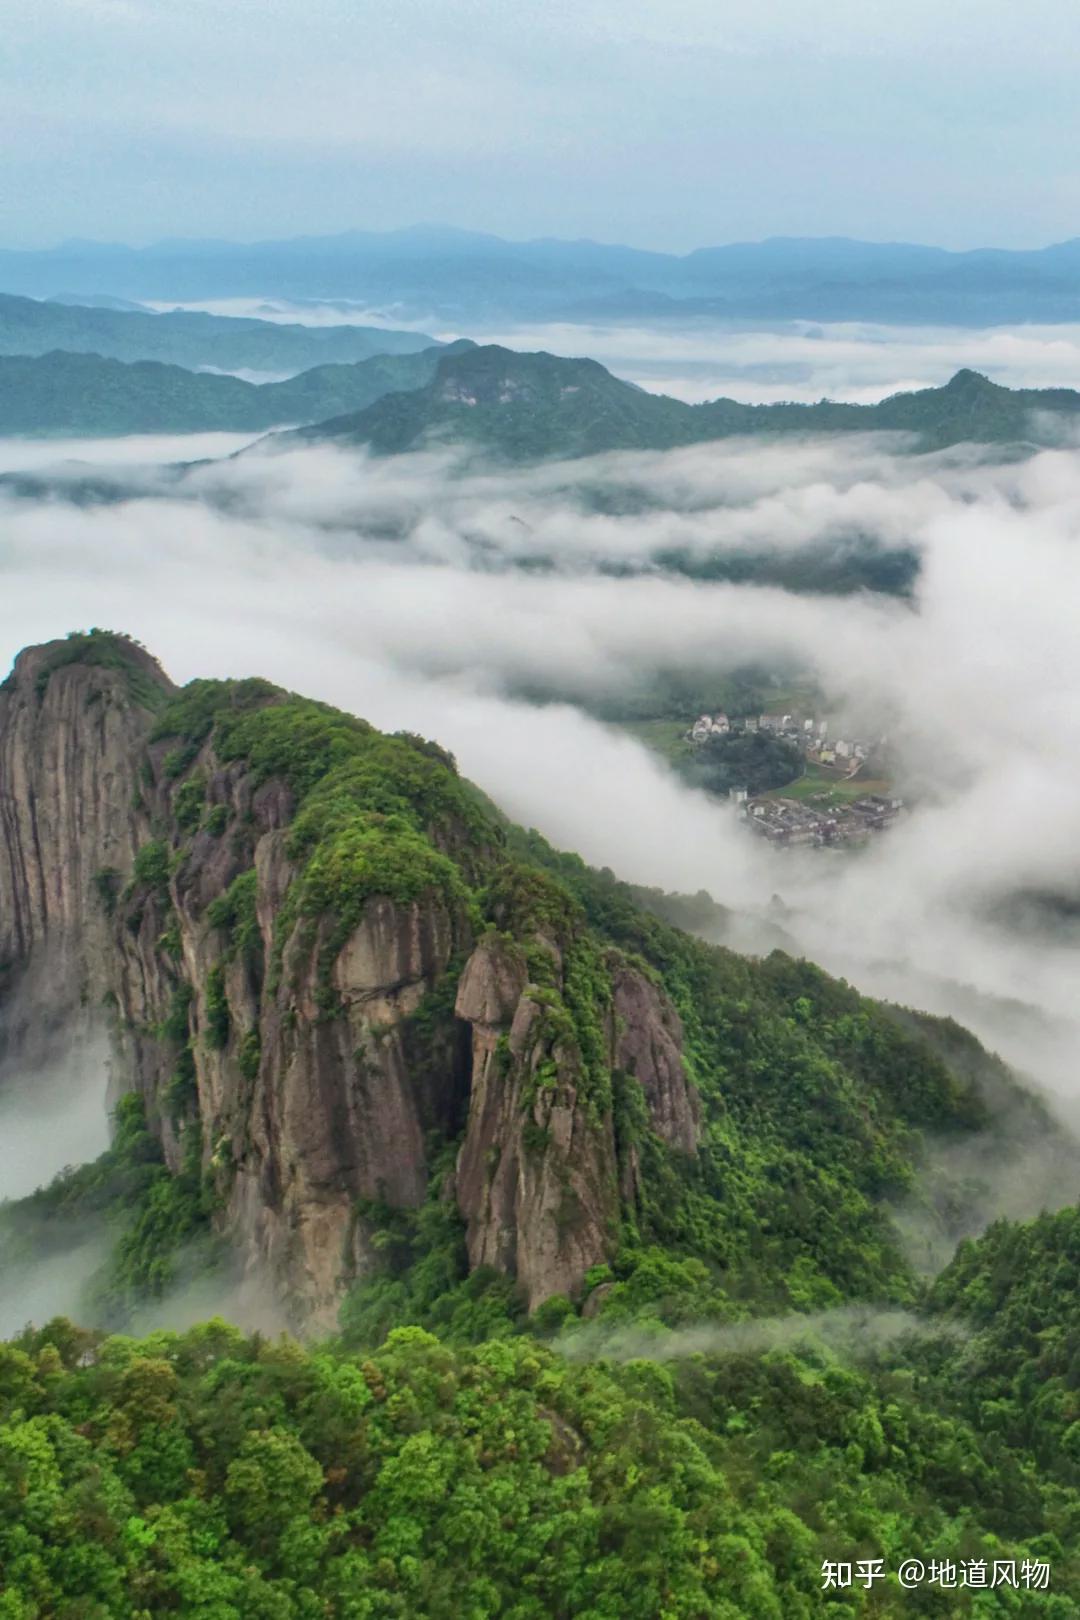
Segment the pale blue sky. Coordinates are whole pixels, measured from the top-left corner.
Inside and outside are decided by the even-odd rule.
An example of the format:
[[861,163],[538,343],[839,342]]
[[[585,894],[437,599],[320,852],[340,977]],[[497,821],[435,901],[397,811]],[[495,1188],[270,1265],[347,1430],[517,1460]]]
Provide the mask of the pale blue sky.
[[510,235],[581,235],[673,249],[773,234],[845,234],[962,245],[1035,245],[1080,233],[1080,102],[1075,87],[1080,11],[1073,0],[818,0],[396,0],[0,0],[0,246],[33,246],[76,235],[144,242],[166,235],[271,236],[438,221]]

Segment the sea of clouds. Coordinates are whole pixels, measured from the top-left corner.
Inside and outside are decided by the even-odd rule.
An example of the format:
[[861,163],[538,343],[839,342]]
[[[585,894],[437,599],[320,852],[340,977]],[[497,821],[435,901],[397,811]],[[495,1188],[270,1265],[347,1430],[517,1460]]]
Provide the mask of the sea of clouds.
[[[868,991],[958,1018],[1049,1093],[1065,1118],[1080,1121],[1077,927],[1068,906],[1080,899],[1080,646],[1074,630],[1080,591],[1080,455],[1065,446],[1020,461],[971,447],[923,457],[895,438],[869,436],[776,444],[734,442],[515,470],[479,467],[442,449],[378,461],[358,451],[264,445],[200,465],[177,484],[160,466],[244,449],[247,435],[40,445],[0,442],[0,468],[106,463],[132,492],[114,505],[79,507],[57,494],[35,501],[0,495],[0,664],[25,645],[95,624],[130,631],[159,656],[173,678],[260,674],[373,719],[437,738],[511,816],[635,882],[712,895],[736,914],[731,937],[742,949],[767,949],[779,915],[792,946]],[[857,731],[888,730],[910,812],[863,852],[777,851],[752,838],[728,806],[689,788],[629,733],[591,717],[586,706],[637,692],[661,671],[717,676],[751,663],[812,672],[830,714]],[[796,596],[779,589],[686,580],[655,565],[658,550],[799,549],[853,534],[914,548],[922,561],[914,598]],[[26,1190],[0,1159],[0,1196]]]
[[221,315],[252,316],[281,324],[385,326],[421,330],[446,341],[463,336],[520,350],[592,357],[639,386],[692,402],[728,396],[752,404],[788,401],[811,403],[826,397],[858,404],[871,404],[895,392],[944,384],[961,367],[977,370],[1010,387],[1075,387],[1080,379],[1080,324],[968,327],[896,325],[867,322],[788,321],[773,324],[675,318],[654,325],[632,321],[540,322],[448,329],[438,320],[406,320],[393,311],[344,300],[324,303],[253,298],[154,306],[197,309]]

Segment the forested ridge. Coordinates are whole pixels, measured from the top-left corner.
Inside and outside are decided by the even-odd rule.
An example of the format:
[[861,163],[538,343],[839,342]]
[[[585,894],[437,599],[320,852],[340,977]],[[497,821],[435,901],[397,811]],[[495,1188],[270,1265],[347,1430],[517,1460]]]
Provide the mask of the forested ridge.
[[226,370],[294,371],[329,363],[353,363],[373,356],[410,353],[430,346],[433,340],[420,333],[352,325],[318,328],[253,318],[214,315],[195,310],[173,309],[157,313],[146,310],[122,310],[37,300],[0,292],[0,355],[45,355],[57,350],[116,358],[123,361],[157,361],[185,367],[214,367]]
[[256,431],[291,423],[316,420],[370,404],[385,393],[420,386],[432,376],[438,355],[455,345],[442,345],[409,353],[375,354],[348,364],[318,364],[283,380],[255,383],[233,375],[191,369],[155,360],[125,361],[92,353],[53,351],[40,355],[0,355],[0,433],[43,436],[66,434],[101,436],[165,432]]
[[366,445],[379,454],[405,453],[433,441],[460,444],[513,463],[585,456],[616,450],[659,450],[740,436],[759,437],[885,432],[907,435],[910,448],[925,452],[963,443],[1059,444],[1070,420],[1080,411],[1080,393],[1070,389],[1008,389],[973,371],[961,369],[946,385],[897,393],[871,406],[840,402],[748,404],[726,397],[692,405],[618,379],[595,360],[513,351],[494,344],[440,357],[432,381],[408,392],[390,394],[366,408],[296,431],[295,441]]
[[[154,828],[128,875],[99,873],[99,904],[124,939],[149,939],[172,1001],[159,1027],[140,1031],[174,1066],[165,1094],[122,1098],[110,1152],[3,1212],[0,1255],[6,1275],[97,1223],[107,1244],[80,1309],[93,1331],[58,1318],[0,1347],[0,1616],[7,1620],[457,1617],[580,1620],[786,1620],[815,1615],[1074,1615],[1080,1602],[1080,1362],[1075,1347],[1079,1217],[1074,1209],[985,1230],[998,1170],[1073,1151],[1036,1100],[956,1025],[887,1007],[782,952],[755,961],[690,937],[659,915],[673,909],[507,822],[436,745],[374,727],[261,682],[198,682],[170,696],[118,638],[99,632],[52,647],[35,667],[36,699],[85,666],[155,711],[141,782]],[[358,1197],[353,1212],[366,1255],[344,1294],[337,1328],[303,1343],[213,1322],[181,1332],[144,1329],[149,1303],[165,1316],[191,1272],[230,1278],[229,1194],[249,1147],[208,1115],[207,1072],[255,1086],[261,1058],[235,997],[241,966],[263,1000],[285,994],[303,942],[315,965],[313,1029],[341,1017],[332,963],[374,900],[421,906],[435,895],[477,950],[521,972],[541,1040],[523,1099],[522,1162],[580,1168],[582,1141],[559,1160],[541,1109],[545,1096],[574,1095],[575,1132],[614,1144],[608,1224],[593,1235],[604,1255],[577,1286],[528,1307],[510,1267],[470,1263],[457,1116],[430,1134],[427,1196],[414,1204]],[[609,1055],[617,988],[629,980],[671,1008],[695,1115],[693,1152],[663,1135],[643,1084]],[[219,772],[286,801],[290,880],[266,947],[258,922],[255,826],[215,794]],[[405,1021],[404,1044],[418,1088],[449,1074],[466,953],[457,953]],[[966,1569],[1012,1563],[1017,1584],[899,1587],[894,1572],[907,1556]],[[197,891],[208,978],[189,983],[179,942]],[[942,1274],[928,1281],[910,1241],[913,1224],[959,1249]],[[882,1560],[881,1581],[824,1587],[823,1564]],[[588,1222],[570,1196],[559,1207],[560,1241]],[[514,1054],[496,1044],[491,1077],[510,1085]],[[1023,1563],[1051,1565],[1049,1591],[1023,1583]],[[214,896],[195,882],[209,870],[232,875]],[[181,1144],[169,1169],[162,1137]]]

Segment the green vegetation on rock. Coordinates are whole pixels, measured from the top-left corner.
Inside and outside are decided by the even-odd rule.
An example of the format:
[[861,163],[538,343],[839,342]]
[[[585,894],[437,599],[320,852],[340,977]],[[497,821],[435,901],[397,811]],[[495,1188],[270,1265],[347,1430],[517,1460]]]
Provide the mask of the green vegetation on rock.
[[[677,1288],[666,1273],[650,1308],[663,1321],[684,1321],[703,1309],[722,1315],[823,1307],[846,1299],[909,1304],[920,1287],[889,1209],[915,1196],[925,1156],[923,1134],[965,1137],[993,1128],[974,1069],[957,1074],[925,1031],[811,968],[778,954],[760,963],[689,937],[643,906],[640,894],[507,824],[459,776],[449,756],[416,738],[385,736],[364,722],[257,682],[196,683],[184,690],[158,719],[155,736],[209,745],[218,760],[245,763],[255,784],[281,783],[292,799],[285,848],[297,871],[275,921],[272,975],[280,973],[282,948],[299,927],[320,950],[320,1001],[325,1017],[336,1011],[329,970],[370,900],[382,896],[401,905],[434,898],[473,929],[494,925],[523,955],[549,1037],[573,1053],[583,1097],[598,1117],[615,1107],[642,1168],[639,1190],[624,1206],[613,1274],[642,1306],[656,1253],[702,1265]],[[624,1082],[609,1070],[601,1028],[610,998],[610,960],[634,961],[666,991],[682,1019],[685,1063],[704,1104],[702,1148],[693,1162],[664,1145],[640,1120]],[[255,942],[254,874],[248,869],[209,907],[208,920],[225,934],[229,953]],[[453,1035],[452,1002],[439,1013],[445,1042]],[[949,1215],[954,1242],[966,1229],[960,1205]],[[552,949],[563,963],[559,983],[552,977]],[[226,1033],[226,1008],[212,1027]]]
[[138,642],[123,633],[93,628],[87,631],[73,631],[50,652],[37,675],[37,694],[43,697],[53,674],[58,670],[75,665],[98,667],[122,671],[132,699],[151,712],[160,709],[167,697],[167,685],[155,663]]

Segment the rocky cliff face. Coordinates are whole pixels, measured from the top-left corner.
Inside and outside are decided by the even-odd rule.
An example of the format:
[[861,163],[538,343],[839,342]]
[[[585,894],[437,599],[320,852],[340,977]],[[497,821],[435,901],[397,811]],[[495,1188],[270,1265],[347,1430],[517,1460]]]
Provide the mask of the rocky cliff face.
[[57,1026],[92,1016],[111,987],[109,930],[100,887],[112,873],[130,873],[137,850],[150,834],[139,796],[139,761],[153,719],[149,705],[173,688],[151,657],[132,644],[120,666],[68,659],[77,648],[63,642],[24,651],[0,691],[0,985],[6,981],[0,1039],[0,1055],[30,1063]]
[[472,1079],[467,1130],[456,1170],[457,1200],[466,1220],[471,1265],[489,1265],[519,1278],[531,1308],[552,1294],[577,1292],[589,1266],[608,1256],[616,1228],[615,1152],[610,1112],[599,1113],[584,1095],[580,1052],[566,1026],[548,1016],[548,1009],[528,982],[523,957],[514,947],[494,937],[480,942],[462,976],[455,1011],[472,1025]]
[[[431,1133],[442,1139],[460,1127],[468,1081],[467,1054],[452,1038],[446,1043],[443,1068],[434,1085],[413,1065],[408,1023],[440,983],[467,936],[466,922],[433,896],[404,906],[382,896],[369,900],[357,926],[333,955],[330,975],[337,1011],[327,1017],[320,994],[320,963],[327,945],[325,924],[309,940],[298,927],[285,942],[279,987],[250,1008],[251,1030],[257,1031],[261,1056],[247,1108],[232,1111],[235,1122],[231,1143],[238,1170],[229,1208],[234,1229],[245,1234],[309,1308],[331,1318],[345,1282],[367,1270],[371,1260],[355,1215],[358,1200],[414,1208],[425,1198],[429,1176],[427,1145]],[[271,925],[262,939],[267,956],[273,947],[273,901],[263,892],[259,907]],[[264,871],[273,858],[263,842],[256,854]]]
[[612,1064],[634,1078],[643,1089],[653,1130],[668,1144],[691,1156],[696,1152],[700,1129],[700,1111],[696,1092],[688,1082],[682,1053],[683,1033],[678,1013],[665,993],[640,971],[621,962],[612,964],[612,1006],[614,1021]]
[[219,1221],[254,1267],[268,1267],[300,1322],[331,1324],[344,1287],[375,1265],[366,1213],[374,1205],[414,1209],[431,1193],[432,1151],[460,1141],[455,1174],[441,1192],[461,1209],[470,1261],[515,1276],[531,1308],[554,1293],[577,1293],[588,1268],[612,1254],[622,1198],[634,1196],[635,1152],[620,1137],[612,1096],[618,1074],[641,1087],[652,1129],[678,1151],[695,1152],[698,1107],[682,1061],[680,1020],[660,988],[617,953],[588,956],[571,923],[546,928],[490,912],[485,885],[499,866],[499,831],[438,751],[413,739],[386,739],[361,724],[254,683],[208,683],[179,697],[149,655],[115,637],[58,644],[24,653],[0,697],[0,958],[24,987],[25,1025],[113,1002],[118,1083],[139,1090],[173,1169],[196,1159],[217,1200]]
[[[558,950],[545,940],[539,946],[550,959],[553,989],[530,983],[521,947],[494,934],[480,940],[461,977],[455,1013],[472,1026],[472,1079],[467,1130],[457,1163],[456,1186],[472,1265],[490,1265],[518,1277],[532,1308],[553,1294],[577,1295],[588,1268],[610,1257],[618,1230],[620,1146],[627,1164],[633,1165],[633,1148],[617,1141],[610,1096],[589,1087],[580,1043],[563,1015],[564,968]],[[614,992],[601,1020],[603,1070],[620,1069],[643,1085],[653,1128],[671,1145],[693,1154],[697,1143],[697,1104],[681,1059],[681,1030],[673,1006],[644,976],[613,954],[609,972]]]

